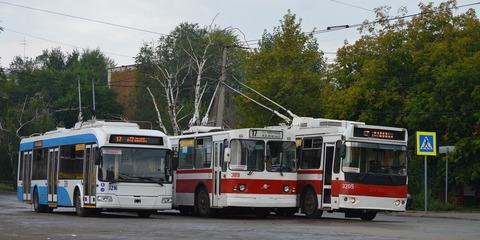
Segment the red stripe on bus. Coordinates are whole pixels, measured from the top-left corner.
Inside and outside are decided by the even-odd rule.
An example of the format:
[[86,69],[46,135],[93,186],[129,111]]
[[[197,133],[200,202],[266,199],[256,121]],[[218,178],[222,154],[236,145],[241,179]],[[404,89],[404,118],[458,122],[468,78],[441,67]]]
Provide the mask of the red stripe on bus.
[[177,175],[178,174],[187,173],[211,173],[212,171],[212,169],[210,168],[206,169],[182,169],[176,170]]
[[[274,180],[252,179],[221,179],[221,193],[260,194],[297,194],[297,180]],[[208,192],[211,193],[212,191],[212,179],[205,179],[201,180],[195,179],[176,179],[176,193],[195,193],[196,187],[200,184],[206,185]],[[238,189],[240,185],[245,185],[246,189],[242,192]],[[289,193],[284,192],[284,186],[288,185],[290,189]]]
[[316,194],[322,194],[323,185],[323,181],[319,179],[317,180],[298,180],[297,186],[298,188],[298,192],[299,190],[301,194],[302,193],[307,190],[306,189],[307,185],[309,187],[313,187],[314,190]]
[[176,192],[179,193],[194,193],[196,189],[196,187],[200,184],[202,184],[206,186],[209,193],[212,191],[212,180],[210,179],[201,179],[203,180],[197,179],[177,179],[176,182]]
[[322,174],[323,172],[323,170],[311,169],[298,169],[297,172],[299,174]]
[[[221,187],[222,193],[233,193],[256,194],[297,194],[297,180],[288,180],[254,179],[222,179],[222,185]],[[245,185],[246,189],[242,192],[238,189],[240,185]],[[284,192],[284,186],[288,185],[290,189],[289,193]]]
[[364,196],[379,197],[402,198],[407,198],[407,185],[397,186],[380,185],[366,184],[354,183],[350,182],[333,180],[332,183],[332,196],[338,196],[339,194]]

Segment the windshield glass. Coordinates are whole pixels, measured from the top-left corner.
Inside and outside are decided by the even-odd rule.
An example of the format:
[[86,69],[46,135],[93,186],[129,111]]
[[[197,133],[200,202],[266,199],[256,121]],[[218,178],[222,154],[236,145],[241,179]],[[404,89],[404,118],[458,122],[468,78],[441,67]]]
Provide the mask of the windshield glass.
[[406,146],[400,146],[380,144],[351,143],[351,146],[347,146],[346,153],[346,157],[343,161],[342,170],[345,172],[364,173],[368,173],[392,175],[406,175]]
[[264,162],[265,142],[258,140],[243,140],[235,139],[231,141],[231,157],[229,166],[231,170],[261,171],[265,170],[264,169]]
[[266,167],[267,171],[278,172],[294,172],[296,169],[296,160],[295,155],[296,147],[294,142],[272,141],[267,142],[267,150]]
[[103,181],[118,182],[154,182],[159,183],[168,181],[168,177],[166,169],[166,164],[170,155],[170,150],[164,149],[131,148],[130,148],[102,148],[103,159],[99,167],[99,179]]

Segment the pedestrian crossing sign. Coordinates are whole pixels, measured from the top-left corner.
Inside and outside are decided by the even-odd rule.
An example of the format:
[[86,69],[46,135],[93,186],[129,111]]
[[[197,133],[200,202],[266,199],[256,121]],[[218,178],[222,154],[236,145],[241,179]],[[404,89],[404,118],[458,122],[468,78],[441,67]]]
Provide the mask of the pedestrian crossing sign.
[[436,156],[437,152],[436,147],[437,149],[436,140],[436,133],[434,132],[421,132],[417,131],[416,134],[417,143],[416,145],[417,155],[432,156]]

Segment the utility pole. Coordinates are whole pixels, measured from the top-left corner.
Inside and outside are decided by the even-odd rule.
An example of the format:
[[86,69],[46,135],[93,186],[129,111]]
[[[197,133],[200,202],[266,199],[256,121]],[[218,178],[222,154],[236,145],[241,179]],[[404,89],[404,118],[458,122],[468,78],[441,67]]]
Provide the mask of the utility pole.
[[225,102],[225,88],[224,84],[226,79],[226,70],[227,58],[228,46],[224,46],[223,49],[222,65],[219,88],[219,92],[217,106],[216,119],[215,126],[220,127],[224,126],[223,125],[223,121]]

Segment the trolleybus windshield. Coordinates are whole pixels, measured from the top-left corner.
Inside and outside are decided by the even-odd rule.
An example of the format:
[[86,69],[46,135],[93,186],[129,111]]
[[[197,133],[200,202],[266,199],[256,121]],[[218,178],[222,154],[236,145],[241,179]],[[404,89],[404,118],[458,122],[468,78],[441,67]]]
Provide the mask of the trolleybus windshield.
[[343,160],[342,170],[345,172],[381,174],[390,175],[406,175],[406,147],[404,146],[380,144],[362,143],[351,143],[351,145],[346,148],[346,156]]
[[103,181],[116,182],[144,182],[161,183],[169,181],[166,169],[166,165],[170,156],[170,150],[164,149],[131,148],[102,148],[103,157],[99,167],[99,179]]
[[231,141],[231,161],[229,166],[231,170],[259,171],[264,171],[264,163],[265,145],[264,141],[258,140],[245,140],[235,139]]
[[296,146],[294,142],[274,141],[269,141],[267,144],[267,150],[266,167],[267,171],[278,172],[294,172],[296,169],[296,161],[295,156]]

